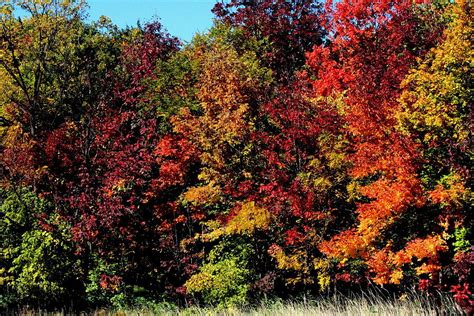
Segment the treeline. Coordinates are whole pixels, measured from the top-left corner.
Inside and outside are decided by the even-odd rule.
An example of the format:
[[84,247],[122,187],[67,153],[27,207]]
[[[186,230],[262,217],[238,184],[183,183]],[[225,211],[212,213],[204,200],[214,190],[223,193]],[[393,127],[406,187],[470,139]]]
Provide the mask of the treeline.
[[70,307],[80,310],[104,306],[123,306],[165,301],[180,304],[211,304],[223,307],[255,301],[265,297],[285,297],[379,286],[398,294],[414,290],[451,293],[459,305],[472,312],[473,247],[472,181],[473,29],[473,4],[469,1],[418,0],[336,1],[232,0],[215,4],[215,26],[186,45],[167,33],[157,21],[121,30],[105,17],[94,23],[86,22],[86,4],[81,0],[4,0],[0,6],[0,148],[1,154],[0,203],[0,307],[5,308],[29,305],[43,308]]

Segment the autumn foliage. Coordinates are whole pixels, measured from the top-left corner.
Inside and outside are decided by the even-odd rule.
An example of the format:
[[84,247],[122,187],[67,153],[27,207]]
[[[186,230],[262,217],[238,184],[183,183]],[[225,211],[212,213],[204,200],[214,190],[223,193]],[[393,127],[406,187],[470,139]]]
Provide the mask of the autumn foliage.
[[165,31],[158,21],[121,30],[105,17],[94,23],[86,22],[83,1],[12,0],[0,4],[0,204],[0,307],[28,304],[46,308],[71,304],[80,309],[111,305],[120,307],[162,300],[190,304],[201,302],[226,307],[270,296],[284,297],[381,286],[398,295],[416,289],[428,295],[437,291],[449,293],[468,314],[473,312],[472,141],[473,5],[468,1],[326,1],[223,1],[216,3],[214,26],[185,45]]

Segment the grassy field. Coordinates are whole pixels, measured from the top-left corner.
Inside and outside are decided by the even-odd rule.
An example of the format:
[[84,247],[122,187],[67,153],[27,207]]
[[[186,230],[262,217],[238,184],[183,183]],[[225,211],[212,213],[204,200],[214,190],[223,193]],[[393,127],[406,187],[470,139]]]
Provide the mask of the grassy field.
[[[375,293],[349,297],[341,295],[337,295],[308,300],[304,299],[289,301],[268,301],[252,306],[237,308],[222,309],[210,307],[200,307],[196,306],[185,308],[180,308],[167,304],[157,304],[153,307],[118,310],[99,310],[89,313],[79,313],[79,315],[94,315],[101,316],[112,315],[117,316],[134,315],[138,316],[159,315],[196,315],[209,316],[213,315],[226,316],[256,315],[271,316],[294,316],[329,315],[429,315],[437,316],[442,315],[463,315],[462,311],[458,308],[451,298],[439,295],[436,299],[418,294],[413,294],[399,298],[391,298]],[[60,312],[49,313],[38,311],[34,312],[24,310],[21,315],[49,315],[53,316],[67,315],[70,313]]]

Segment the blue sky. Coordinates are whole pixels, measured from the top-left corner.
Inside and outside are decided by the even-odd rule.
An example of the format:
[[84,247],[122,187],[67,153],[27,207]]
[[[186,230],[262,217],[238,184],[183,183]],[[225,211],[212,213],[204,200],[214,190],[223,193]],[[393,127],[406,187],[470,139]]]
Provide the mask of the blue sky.
[[158,16],[162,23],[169,33],[188,42],[196,32],[202,32],[207,30],[212,24],[213,15],[211,10],[216,0],[89,0],[89,19],[95,20],[102,15],[110,17],[114,23],[121,27],[129,25],[134,26],[139,19],[142,23],[148,21],[154,16]]

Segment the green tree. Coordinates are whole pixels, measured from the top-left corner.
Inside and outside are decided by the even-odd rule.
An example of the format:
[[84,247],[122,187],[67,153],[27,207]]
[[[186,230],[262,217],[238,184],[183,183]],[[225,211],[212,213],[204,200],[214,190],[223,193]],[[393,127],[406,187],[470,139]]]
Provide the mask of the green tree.
[[8,293],[19,303],[53,305],[60,302],[73,301],[74,292],[80,290],[81,286],[78,282],[79,270],[75,259],[73,246],[70,240],[70,228],[60,216],[51,212],[52,205],[37,196],[30,190],[26,188],[7,191],[0,191],[0,198],[3,202],[0,206],[0,258],[1,268],[0,281],[3,295]]

